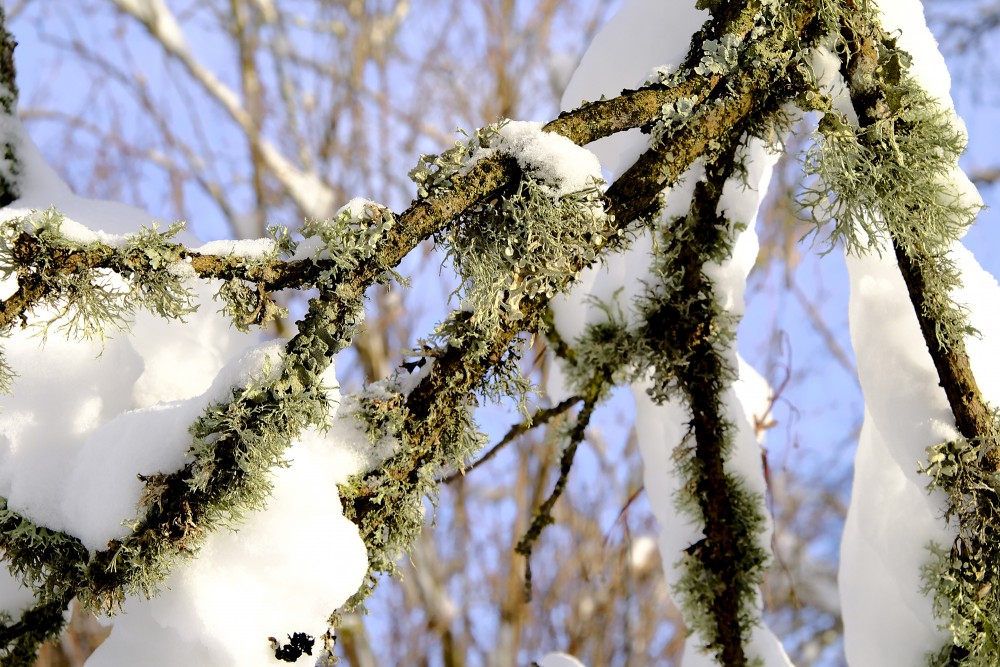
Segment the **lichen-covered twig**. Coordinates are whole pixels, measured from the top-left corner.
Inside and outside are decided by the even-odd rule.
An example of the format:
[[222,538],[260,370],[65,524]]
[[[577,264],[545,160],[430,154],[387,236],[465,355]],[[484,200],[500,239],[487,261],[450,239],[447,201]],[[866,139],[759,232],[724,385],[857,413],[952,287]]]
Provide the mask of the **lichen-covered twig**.
[[533,549],[545,528],[555,522],[552,512],[557,501],[565,490],[578,447],[583,441],[586,435],[586,431],[598,402],[598,398],[603,392],[604,388],[600,386],[607,378],[598,378],[588,396],[584,398],[583,405],[572,428],[568,434],[568,440],[560,456],[559,471],[556,482],[550,494],[534,512],[530,525],[515,546],[515,552],[525,557],[524,574],[524,593],[526,601],[530,601],[532,592],[532,582],[531,559]]
[[969,325],[965,308],[955,301],[954,291],[962,278],[949,253],[979,212],[977,204],[966,200],[953,174],[965,143],[964,133],[956,127],[951,111],[943,108],[910,74],[910,55],[898,48],[895,38],[884,32],[871,5],[847,0],[841,8],[839,36],[843,55],[843,72],[858,121],[856,129],[834,110],[828,109],[820,126],[823,137],[818,160],[812,164],[832,189],[833,215],[837,220],[836,236],[845,240],[849,250],[865,252],[882,241],[890,244],[924,340],[961,438],[929,447],[925,466],[930,488],[940,490],[947,498],[946,518],[958,523],[953,546],[931,545],[931,559],[922,574],[941,628],[949,633],[949,641],[927,659],[934,667],[983,667],[994,664],[1000,635],[1000,571],[997,553],[1000,487],[995,479],[1000,466],[1000,429],[996,410],[982,397],[964,340],[975,333]]

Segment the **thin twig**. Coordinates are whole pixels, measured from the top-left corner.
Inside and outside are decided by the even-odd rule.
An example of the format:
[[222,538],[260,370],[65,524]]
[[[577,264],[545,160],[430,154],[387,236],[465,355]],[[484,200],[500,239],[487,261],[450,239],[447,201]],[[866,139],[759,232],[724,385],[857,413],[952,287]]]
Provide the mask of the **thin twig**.
[[574,405],[584,399],[578,396],[571,396],[555,406],[539,409],[527,419],[511,427],[503,438],[492,447],[475,462],[461,470],[457,470],[438,480],[437,484],[449,484],[471,472],[494,457],[501,449],[521,435],[536,427],[544,424],[567,411]]
[[598,391],[593,391],[584,402],[575,426],[571,432],[569,442],[561,455],[559,476],[550,495],[535,512],[530,526],[515,547],[515,551],[525,557],[525,571],[524,594],[526,603],[531,600],[531,585],[532,577],[530,563],[533,548],[545,528],[553,523],[552,509],[565,489],[570,471],[579,445],[583,440],[597,402]]

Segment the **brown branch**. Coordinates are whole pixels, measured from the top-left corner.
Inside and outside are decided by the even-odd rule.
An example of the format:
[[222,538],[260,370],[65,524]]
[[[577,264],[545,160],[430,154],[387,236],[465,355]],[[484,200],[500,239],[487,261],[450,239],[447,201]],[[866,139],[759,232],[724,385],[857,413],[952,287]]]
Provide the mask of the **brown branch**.
[[[690,122],[672,136],[669,147],[651,148],[607,190],[606,197],[610,228],[603,238],[612,238],[640,215],[657,211],[661,189],[674,183],[694,162],[715,147],[740,136],[745,122],[756,109],[762,115],[773,113],[787,99],[808,86],[797,73],[791,58],[814,25],[817,9],[814,3],[806,2],[796,17],[799,33],[788,37],[794,41],[774,50],[785,59],[768,65],[774,69],[784,68],[785,87],[775,87],[775,77],[768,67],[740,69],[717,85],[715,89],[733,91],[717,104],[710,98],[698,105]],[[490,353],[483,359],[472,351],[480,342],[471,340],[461,345],[452,344],[434,353],[435,363],[431,371],[408,396],[406,404],[411,418],[403,428],[408,442],[422,444],[411,448],[416,453],[409,462],[412,477],[428,458],[427,443],[437,443],[452,405],[464,404],[477,383],[485,374],[490,364],[499,362],[513,338],[521,333],[522,327],[540,322],[549,301],[537,298],[522,301],[522,318],[512,323],[489,344]],[[379,471],[371,471],[358,486],[361,492],[353,501],[352,512],[359,526],[374,508],[369,498],[378,487]],[[573,268],[580,270],[587,264],[577,257]]]
[[[958,430],[967,439],[990,437],[994,432],[995,423],[992,411],[979,389],[964,342],[956,340],[947,349],[937,341],[936,323],[929,315],[924,303],[933,297],[926,287],[926,265],[935,260],[923,253],[917,254],[911,249],[909,255],[893,237],[893,248],[899,268],[915,310],[922,334],[955,419]],[[997,452],[993,452],[986,457],[994,472],[1000,468],[1000,459]],[[995,447],[998,443],[989,443]]]
[[578,448],[584,438],[606,378],[598,377],[591,384],[576,423],[569,435],[569,441],[561,455],[557,480],[550,494],[535,511],[530,525],[515,547],[515,552],[525,557],[524,582],[524,600],[530,603],[532,576],[530,562],[534,546],[544,529],[554,522],[552,510],[565,489]]
[[[731,492],[731,483],[725,470],[725,451],[728,445],[728,421],[721,398],[721,380],[729,372],[713,338],[703,333],[717,327],[712,286],[695,251],[688,246],[687,256],[685,295],[698,300],[691,307],[702,311],[700,316],[691,314],[680,320],[696,323],[692,329],[684,333],[686,348],[691,350],[690,364],[685,366],[679,377],[692,415],[691,424],[695,441],[695,457],[700,464],[696,494],[704,520],[704,541],[696,556],[719,584],[711,605],[715,628],[714,651],[725,667],[741,667],[748,664],[743,642],[750,630],[741,622],[740,611],[745,600],[741,599],[739,578],[748,574],[739,570],[739,561],[735,556],[744,550],[735,527],[738,523]],[[725,229],[727,223],[716,212],[725,182],[730,177],[735,151],[735,144],[719,169],[714,164],[708,168],[708,183],[698,183],[689,219],[696,230]]]
[[[959,339],[951,340],[947,347],[939,342],[936,323],[931,314],[935,312],[930,303],[936,297],[927,288],[927,271],[938,261],[928,249],[911,245],[908,250],[904,248],[896,230],[889,229],[893,250],[925,342],[946,395],[959,432],[968,440],[989,438],[990,449],[995,449],[999,443],[994,441],[995,423],[992,410],[983,396],[974,375],[964,342]],[[891,107],[884,87],[878,75],[880,49],[895,49],[895,42],[876,25],[862,23],[862,13],[843,26],[842,34],[850,49],[846,65],[852,101],[862,127],[870,127]],[[994,451],[987,455],[987,462],[993,471],[1000,469],[1000,453]]]
[[536,410],[528,419],[511,427],[502,439],[483,454],[480,458],[460,471],[456,471],[438,480],[438,484],[449,484],[459,478],[463,477],[490,460],[508,444],[520,436],[532,429],[547,423],[554,418],[567,412],[570,408],[583,399],[578,396],[573,396],[564,400],[555,406]]
[[1000,167],[992,166],[993,167],[974,168],[969,170],[968,175],[974,184],[978,186],[990,186],[1000,181]]
[[[803,85],[792,62],[803,34],[787,36],[773,36],[775,58],[765,64],[738,70],[727,78],[715,80],[698,103],[689,123],[670,138],[670,147],[650,150],[607,191],[608,239],[640,215],[657,210],[660,190],[673,182],[699,157],[712,155],[718,145],[727,145],[740,136],[749,117],[764,118]],[[308,315],[314,319],[309,337],[300,333],[286,346],[289,354],[317,361],[334,353],[354,324],[355,308],[367,288],[379,280],[387,267],[395,267],[416,245],[480,202],[490,201],[521,173],[513,157],[498,155],[480,161],[467,175],[454,178],[451,192],[415,202],[384,237],[378,251],[379,260],[339,274],[335,291],[328,286],[328,306]],[[436,356],[434,368],[405,399],[409,418],[403,427],[414,454],[408,479],[416,482],[422,465],[437,446],[455,406],[465,405],[490,369],[501,364],[513,339],[523,330],[537,327],[548,300],[539,298],[522,303],[523,318],[509,323],[495,339],[487,342],[487,354],[471,350],[483,341],[450,344]],[[235,462],[236,435],[215,442],[216,465],[211,482],[201,491],[191,492],[192,465],[155,481],[169,489],[127,540],[134,548],[183,551],[201,531],[199,524],[213,497],[238,484],[243,475]],[[239,265],[239,259],[189,254],[192,266],[204,277],[239,278],[263,284],[269,290],[304,285],[332,265],[316,262],[291,262],[250,269]],[[114,566],[121,543],[115,542],[93,556],[67,585],[78,591],[89,591],[92,600],[117,601],[135,574]],[[602,132],[651,123],[657,118],[660,106],[679,94],[673,90],[653,90],[657,104],[643,103],[641,114],[624,114],[627,119],[605,126]],[[649,91],[630,91],[617,102],[597,103],[609,114],[649,95]],[[362,493],[354,501],[352,516],[362,525],[373,498]],[[801,6],[801,33],[805,32],[817,12],[813,2]],[[4,305],[8,323],[13,322],[14,304]],[[581,256],[574,260],[574,269],[582,269],[587,262]],[[788,84],[775,88],[775,72]],[[83,252],[83,263],[91,262]]]
[[[618,132],[650,125],[659,118],[662,107],[684,97],[695,98],[701,113],[658,150],[648,151],[608,191],[612,214],[625,223],[641,217],[652,204],[661,190],[679,177],[696,157],[707,155],[763,98],[787,96],[793,81],[801,83],[794,67],[786,73],[786,91],[776,87],[772,70],[784,67],[781,61],[740,71],[731,77],[693,75],[670,89],[659,86],[622,92],[620,97],[587,104],[548,123],[543,129],[560,134],[581,145]],[[481,160],[464,176],[455,176],[452,189],[415,202],[397,218],[378,250],[379,263],[368,263],[338,279],[363,289],[377,281],[385,267],[395,267],[419,244],[474,205],[492,198],[520,175],[520,168],[511,156],[499,155]],[[226,280],[237,279],[250,281],[266,292],[313,286],[320,276],[338,269],[332,260],[309,260],[261,262],[233,256],[201,255],[179,245],[174,248],[201,278]],[[19,298],[0,309],[10,323],[25,311],[24,299]],[[771,36],[773,52],[783,54],[785,66],[794,50],[778,36]],[[803,33],[815,16],[816,8],[806,3],[798,19],[798,27]],[[704,104],[710,98],[719,104]]]

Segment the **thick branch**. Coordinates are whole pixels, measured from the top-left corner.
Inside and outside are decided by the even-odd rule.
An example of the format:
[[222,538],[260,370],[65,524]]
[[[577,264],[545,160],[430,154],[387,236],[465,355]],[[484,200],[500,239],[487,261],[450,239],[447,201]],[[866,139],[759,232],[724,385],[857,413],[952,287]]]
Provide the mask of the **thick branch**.
[[[783,102],[801,90],[794,87],[801,80],[792,63],[794,55],[813,24],[818,8],[808,2],[796,17],[797,32],[787,38],[794,41],[774,50],[785,59],[745,72],[741,69],[719,83],[717,89],[735,91],[727,96],[721,95],[719,105],[710,98],[698,106],[692,121],[674,135],[669,147],[650,149],[606,191],[607,209],[612,215],[605,238],[611,238],[638,216],[659,210],[659,195],[663,188],[672,185],[699,157],[711,153],[712,147],[728,145],[741,136],[751,118],[758,123],[775,113]],[[481,342],[470,335],[464,344],[451,344],[434,354],[435,363],[431,371],[409,395],[406,404],[411,417],[404,426],[404,439],[411,444],[408,467],[414,480],[418,477],[420,468],[430,457],[428,448],[435,448],[453,406],[464,403],[491,365],[499,362],[513,339],[526,326],[533,329],[541,320],[548,303],[546,299],[535,298],[521,302],[523,318],[509,324],[494,340],[487,342],[490,352],[484,359],[475,356]],[[344,502],[353,505],[346,514],[355,516],[358,524],[363,525],[368,514],[375,509],[371,498],[379,487],[380,470],[369,472],[356,486],[357,496]],[[782,70],[787,87],[775,89],[774,69]],[[586,264],[578,257],[573,267],[580,271]]]
[[[915,247],[912,243],[905,249],[897,230],[889,229],[893,250],[926,344],[960,433],[967,439],[989,438],[992,450],[1000,443],[992,442],[995,426],[992,411],[983,396],[974,375],[965,345],[961,339],[953,338],[947,346],[940,342],[931,301],[940,297],[928,289],[927,273],[939,259],[925,247]],[[878,76],[880,49],[895,50],[895,44],[878,26],[861,23],[862,14],[844,26],[843,35],[851,50],[846,67],[852,100],[862,127],[873,126],[891,107],[887,86]],[[997,453],[987,458],[994,471],[1000,467]]]
[[[915,309],[922,333],[955,418],[957,428],[964,438],[971,439],[989,436],[994,432],[994,417],[978,386],[965,345],[959,341],[947,348],[939,344],[934,320],[928,316],[925,302],[931,293],[926,288],[924,265],[934,260],[929,257],[911,257],[902,249],[897,241],[893,238],[893,247],[900,271]],[[995,455],[988,459],[995,470],[1000,466]]]

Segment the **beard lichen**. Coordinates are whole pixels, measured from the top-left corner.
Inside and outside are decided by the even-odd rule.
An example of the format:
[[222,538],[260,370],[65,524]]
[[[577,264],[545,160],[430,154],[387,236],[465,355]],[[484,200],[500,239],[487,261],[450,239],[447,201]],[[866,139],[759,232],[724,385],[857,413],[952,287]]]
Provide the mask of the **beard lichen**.
[[31,310],[44,315],[40,330],[44,338],[53,327],[68,338],[105,340],[108,331],[126,331],[137,309],[146,309],[163,318],[180,319],[196,309],[192,296],[180,277],[168,267],[180,258],[179,246],[169,242],[184,226],[179,224],[172,225],[163,233],[154,226],[123,238],[113,247],[103,244],[99,238],[80,240],[67,237],[61,229],[65,216],[51,208],[0,223],[0,279],[16,277],[19,288],[35,296]]
[[[522,319],[522,302],[538,298],[549,299],[575,278],[580,262],[588,264],[596,260],[603,246],[614,243],[617,234],[605,213],[597,162],[590,153],[561,137],[545,133],[529,124],[504,122],[482,129],[442,156],[421,156],[421,162],[410,174],[422,197],[449,187],[453,176],[465,173],[479,160],[496,153],[509,153],[517,160],[522,172],[520,178],[494,199],[470,208],[434,237],[437,245],[444,248],[461,281],[456,293],[462,309],[471,314],[464,324],[473,327],[490,340],[508,323]],[[581,164],[593,173],[585,180],[580,178]]]
[[800,202],[817,220],[816,234],[826,221],[831,221],[825,240],[831,245],[841,242],[850,254],[880,253],[891,242],[899,246],[905,255],[922,265],[928,297],[923,303],[924,314],[935,323],[937,341],[942,349],[949,349],[975,331],[968,326],[966,309],[950,295],[960,283],[959,273],[949,253],[950,245],[963,236],[982,206],[979,200],[956,184],[958,158],[966,146],[966,137],[953,110],[945,109],[912,79],[900,74],[898,80],[887,85],[891,91],[880,118],[862,128],[828,105],[819,123],[817,140],[805,157],[805,174],[817,177],[816,185],[804,193]]
[[581,257],[588,263],[596,259],[598,250],[606,241],[607,226],[600,203],[600,192],[595,185],[592,189],[565,195],[556,199],[542,189],[544,184],[525,174],[513,192],[463,218],[438,239],[452,260],[461,281],[458,292],[463,307],[471,313],[469,322],[487,338],[493,337],[507,322],[522,319],[521,301],[540,297],[549,299],[575,277],[574,258]]

